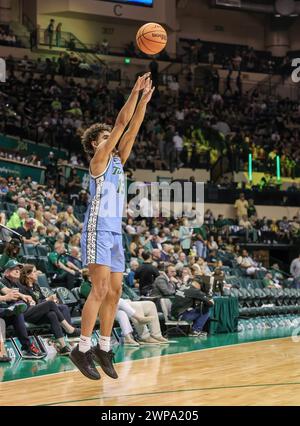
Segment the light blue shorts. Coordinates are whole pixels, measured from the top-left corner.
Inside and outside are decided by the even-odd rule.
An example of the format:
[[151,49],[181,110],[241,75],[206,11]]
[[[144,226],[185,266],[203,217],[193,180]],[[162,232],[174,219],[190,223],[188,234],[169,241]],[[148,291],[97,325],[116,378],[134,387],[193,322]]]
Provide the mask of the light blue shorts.
[[91,264],[97,264],[110,267],[112,272],[124,272],[125,268],[125,262],[124,251],[122,241],[122,235],[117,233],[106,231],[97,231],[95,232],[83,232],[81,239],[82,263],[85,266]]

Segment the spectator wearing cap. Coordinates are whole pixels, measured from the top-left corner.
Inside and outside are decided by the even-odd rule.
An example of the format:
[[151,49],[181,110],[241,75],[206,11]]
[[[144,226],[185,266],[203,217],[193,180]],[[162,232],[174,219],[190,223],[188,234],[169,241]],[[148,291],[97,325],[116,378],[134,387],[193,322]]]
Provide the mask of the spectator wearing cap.
[[18,260],[20,249],[20,241],[16,239],[11,239],[10,241],[6,243],[4,251],[0,259],[0,270],[5,268],[4,267],[8,261],[13,260]]
[[[32,303],[32,297],[21,294],[18,287],[20,276],[21,264],[14,260],[9,260],[5,266],[5,270],[3,278],[0,281],[0,316],[5,322],[6,326],[12,325],[13,326],[22,346],[22,350],[24,355],[37,357],[41,355],[39,349],[30,343],[24,317],[24,312],[27,308],[27,303]],[[6,336],[2,336],[4,340]]]
[[16,233],[17,231],[23,238],[24,245],[25,244],[33,244],[35,245],[39,243],[39,241],[38,237],[34,237],[33,234],[34,229],[35,225],[35,220],[32,218],[26,218],[24,224],[20,227],[16,229]]
[[214,303],[212,298],[207,294],[200,277],[195,277],[187,283],[181,286],[179,290],[176,291],[172,304],[171,313],[174,318],[192,322],[192,331],[191,336],[200,336],[204,334],[203,329],[209,317],[209,309]]
[[28,217],[28,213],[25,208],[18,208],[16,212],[14,212],[8,221],[6,225],[9,228],[14,230],[21,227],[23,224],[26,217]]

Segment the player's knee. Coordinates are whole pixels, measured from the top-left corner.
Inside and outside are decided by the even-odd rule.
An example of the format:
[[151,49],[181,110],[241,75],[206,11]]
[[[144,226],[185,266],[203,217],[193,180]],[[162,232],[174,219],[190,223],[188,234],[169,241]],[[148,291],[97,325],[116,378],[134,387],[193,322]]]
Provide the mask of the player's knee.
[[122,288],[118,288],[114,289],[110,289],[109,292],[108,296],[109,298],[112,303],[116,304],[118,303],[122,293]]
[[108,291],[108,280],[104,279],[100,279],[97,283],[97,285],[93,285],[91,290],[93,299],[95,300],[102,301],[106,295]]

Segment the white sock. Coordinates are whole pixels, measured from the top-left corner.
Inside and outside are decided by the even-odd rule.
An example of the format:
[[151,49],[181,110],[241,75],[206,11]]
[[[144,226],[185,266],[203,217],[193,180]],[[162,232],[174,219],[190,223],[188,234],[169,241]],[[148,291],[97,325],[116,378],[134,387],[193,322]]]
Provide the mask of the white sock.
[[79,347],[79,351],[84,353],[88,352],[91,348],[91,337],[87,337],[82,335],[80,336]]
[[111,337],[103,336],[101,334],[99,342],[100,349],[106,352],[109,352],[110,350],[111,341]]

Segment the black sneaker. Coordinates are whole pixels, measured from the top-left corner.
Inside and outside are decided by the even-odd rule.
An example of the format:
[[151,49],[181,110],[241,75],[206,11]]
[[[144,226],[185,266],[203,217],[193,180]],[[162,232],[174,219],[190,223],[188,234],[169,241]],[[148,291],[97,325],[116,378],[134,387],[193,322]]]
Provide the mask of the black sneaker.
[[92,351],[94,359],[99,363],[103,371],[110,377],[114,379],[118,379],[118,375],[113,366],[114,354],[111,349],[109,352],[108,352],[101,350],[99,345],[96,345],[96,346],[92,348]]
[[68,333],[66,334],[70,337],[80,337],[81,333],[81,329],[79,328],[75,328],[73,332],[72,333]]
[[79,345],[76,345],[74,349],[73,348],[70,354],[70,358],[71,360],[81,372],[84,375],[88,378],[92,380],[100,380],[101,377],[98,371],[95,366],[93,359],[92,350],[90,350],[85,353],[79,351]]
[[59,349],[58,354],[64,356],[69,356],[71,352],[71,350],[67,345],[65,346],[64,347]]

